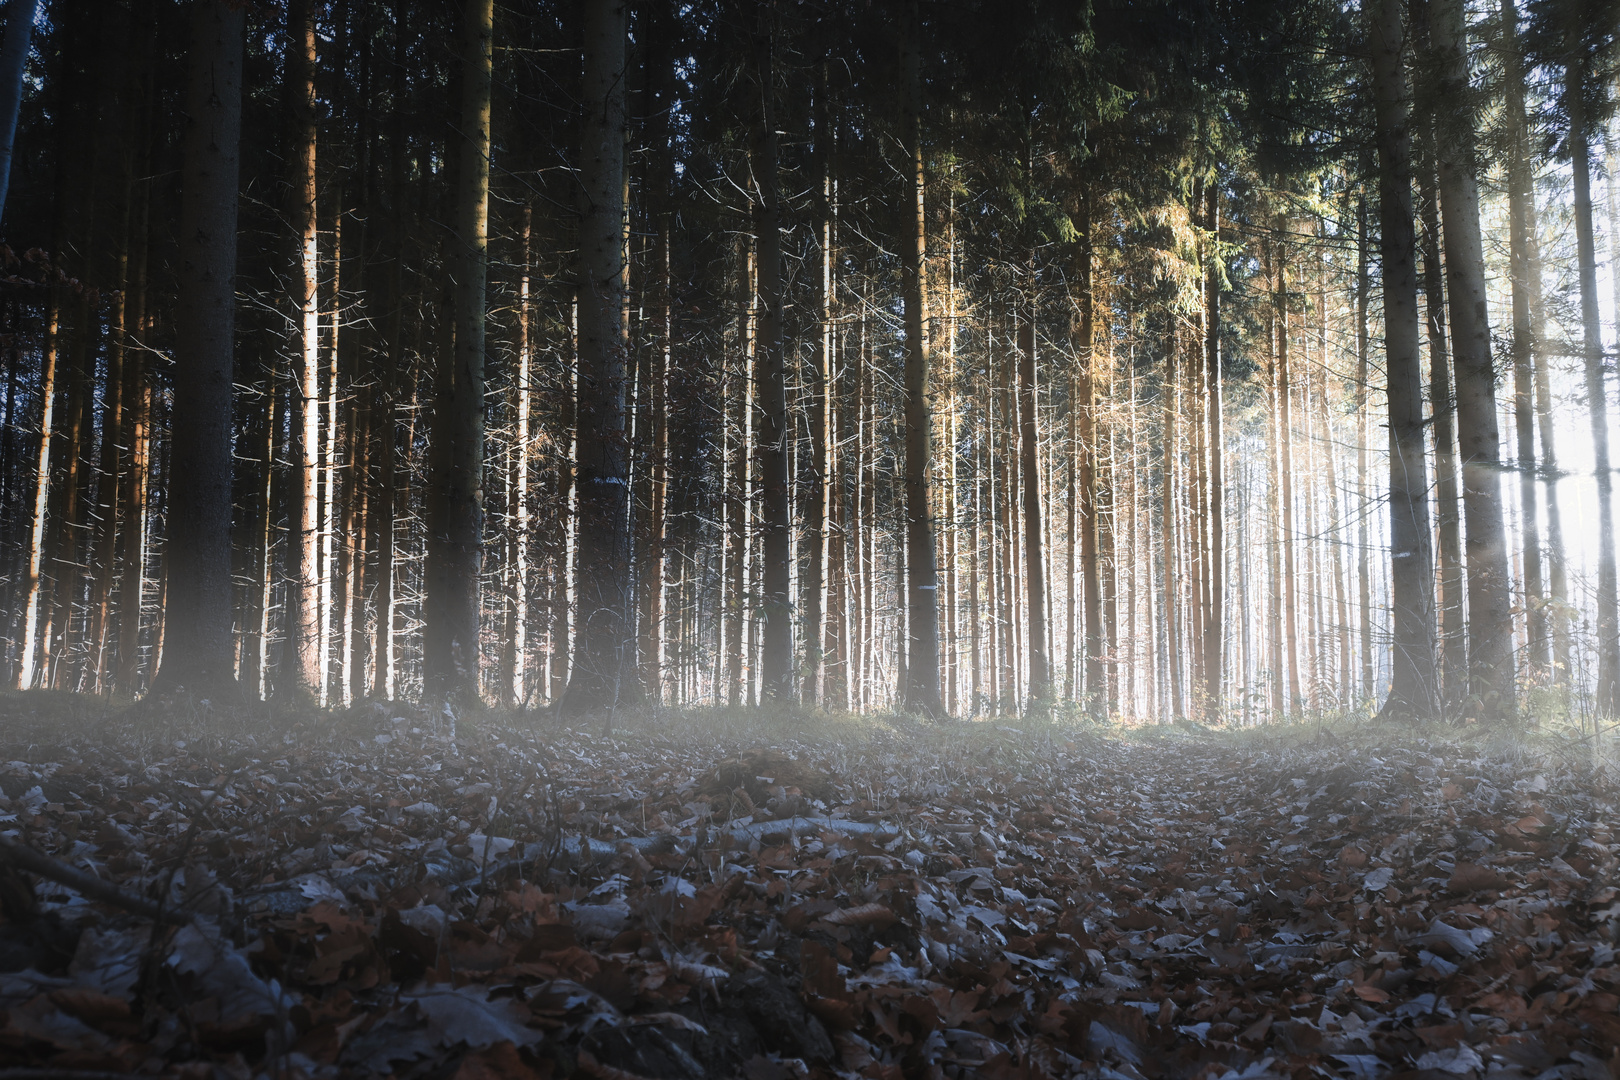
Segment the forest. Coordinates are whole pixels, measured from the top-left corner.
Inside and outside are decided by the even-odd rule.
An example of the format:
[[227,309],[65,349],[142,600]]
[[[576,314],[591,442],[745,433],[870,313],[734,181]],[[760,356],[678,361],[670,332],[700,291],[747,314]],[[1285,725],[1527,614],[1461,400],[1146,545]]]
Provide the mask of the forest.
[[1069,1080],[1613,1080],[1620,1075],[1620,626],[1611,457],[1620,293],[1620,5],[1589,0],[0,0],[0,1080],[562,1080]]
[[364,700],[441,700],[579,715],[629,707],[789,706],[966,717],[1052,713],[1241,725],[1345,711],[1509,725],[1613,715],[1619,662],[1609,439],[1620,234],[1614,171],[1615,12],[1605,3],[1341,5],[1298,0],[1090,4],[632,5],[298,2],[255,10],[127,0],[103,5],[8,4],[4,459],[0,466],[1,658],[9,684],[134,697],[168,685],[339,708]]

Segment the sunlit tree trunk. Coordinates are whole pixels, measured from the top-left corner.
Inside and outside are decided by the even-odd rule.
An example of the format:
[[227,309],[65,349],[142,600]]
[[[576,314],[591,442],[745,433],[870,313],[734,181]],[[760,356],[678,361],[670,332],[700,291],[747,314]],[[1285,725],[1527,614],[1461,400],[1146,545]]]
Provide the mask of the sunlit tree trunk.
[[524,206],[519,227],[520,265],[515,321],[517,364],[513,389],[514,437],[508,452],[508,534],[506,538],[507,579],[500,688],[502,707],[511,708],[527,702],[527,676],[529,612],[529,556],[530,536],[529,485],[532,445],[531,421],[534,377],[530,332],[530,299],[532,208]]
[[1434,169],[1432,126],[1420,119],[1419,145],[1426,151],[1420,156],[1418,184],[1422,278],[1429,357],[1429,394],[1433,417],[1433,437],[1435,449],[1435,513],[1439,563],[1440,700],[1445,714],[1454,716],[1467,695],[1467,655],[1458,463],[1454,427],[1455,412],[1446,324],[1446,309],[1439,212]]
[[1368,393],[1370,374],[1370,342],[1368,312],[1370,291],[1369,254],[1366,205],[1364,197],[1357,197],[1357,250],[1355,300],[1355,335],[1357,364],[1354,397],[1357,426],[1357,498],[1362,510],[1358,515],[1357,538],[1359,637],[1361,675],[1360,694],[1365,701],[1375,698],[1375,663],[1372,639],[1370,518],[1369,463],[1371,450]]
[[1597,268],[1590,188],[1590,148],[1587,116],[1588,64],[1584,43],[1568,42],[1572,55],[1565,68],[1564,104],[1570,127],[1568,144],[1571,161],[1584,345],[1585,378],[1598,500],[1596,619],[1598,667],[1593,706],[1600,715],[1612,716],[1620,705],[1620,607],[1617,590],[1607,399],[1600,310],[1597,289]]
[[931,488],[933,420],[929,401],[931,354],[926,306],[928,297],[924,161],[921,140],[922,86],[920,47],[921,28],[917,0],[907,0],[901,46],[903,132],[907,156],[906,236],[902,246],[904,313],[906,344],[904,373],[905,487],[908,642],[904,707],[933,717],[943,712],[939,684],[938,588]]
[[33,689],[38,683],[40,675],[40,603],[42,591],[42,571],[47,535],[52,449],[55,426],[56,373],[58,357],[58,306],[54,287],[47,292],[43,332],[40,391],[42,406],[29,543],[23,622],[23,640],[16,684],[17,689]]
[[1436,68],[1437,150],[1455,386],[1459,453],[1462,468],[1468,607],[1469,713],[1483,720],[1506,719],[1516,712],[1511,594],[1502,499],[1496,394],[1488,318],[1475,151],[1475,130],[1465,37],[1463,0],[1429,0],[1431,37]]
[[754,43],[758,101],[753,139],[754,223],[758,253],[757,274],[759,309],[755,371],[757,429],[754,450],[761,495],[760,549],[762,593],[760,597],[760,698],[775,701],[791,701],[796,689],[791,602],[791,549],[788,464],[787,387],[783,334],[783,287],[774,60],[776,46],[773,8],[761,6]]
[[231,420],[241,88],[245,11],[230,0],[208,0],[193,5],[180,221],[172,431],[168,472],[169,492],[162,658],[153,691],[201,694],[235,693],[230,554],[232,451]]
[[833,140],[830,116],[827,63],[817,64],[814,95],[814,164],[818,174],[812,202],[818,263],[816,309],[819,321],[817,347],[810,368],[811,382],[808,394],[809,464],[805,472],[804,531],[800,606],[804,655],[800,699],[806,706],[819,704],[825,684],[829,635],[824,624],[830,607],[828,594],[830,534],[829,503],[833,481],[831,454],[832,441],[833,329],[832,316],[834,268],[832,207],[833,191],[832,168]]
[[323,684],[324,663],[320,648],[319,533],[320,373],[318,286],[316,46],[313,0],[290,0],[288,8],[284,80],[291,120],[291,142],[288,153],[288,221],[298,246],[292,275],[294,408],[292,452],[296,481],[291,495],[293,518],[286,561],[285,636],[278,694],[300,701],[315,701]]
[[1510,275],[1513,328],[1514,414],[1519,478],[1525,601],[1528,635],[1527,662],[1532,679],[1544,681],[1549,677],[1551,660],[1546,599],[1543,594],[1542,557],[1539,533],[1534,432],[1534,352],[1540,348],[1532,330],[1531,311],[1541,303],[1539,275],[1533,276],[1531,223],[1534,215],[1534,183],[1524,99],[1524,73],[1515,0],[1501,0],[1505,109],[1509,127],[1508,184],[1510,239]]
[[1221,323],[1221,299],[1219,187],[1212,181],[1205,190],[1205,227],[1209,234],[1204,253],[1204,307],[1205,423],[1208,452],[1207,524],[1209,532],[1209,599],[1204,630],[1204,694],[1212,719],[1218,719],[1223,705],[1222,680],[1225,649],[1225,499],[1223,411],[1223,392],[1220,345]]
[[1373,0],[1366,10],[1373,80],[1378,164],[1381,259],[1384,288],[1386,369],[1389,407],[1391,559],[1391,593],[1394,623],[1391,688],[1381,711],[1385,716],[1429,718],[1437,714],[1431,541],[1427,499],[1418,332],[1417,283],[1411,190],[1411,105],[1401,52],[1405,37],[1400,0]]
[[1180,606],[1178,594],[1181,584],[1176,571],[1176,516],[1179,494],[1177,488],[1175,463],[1179,438],[1178,390],[1180,359],[1180,334],[1172,330],[1167,349],[1161,387],[1162,420],[1161,517],[1163,621],[1168,695],[1166,712],[1161,721],[1183,717],[1182,652],[1180,645]]

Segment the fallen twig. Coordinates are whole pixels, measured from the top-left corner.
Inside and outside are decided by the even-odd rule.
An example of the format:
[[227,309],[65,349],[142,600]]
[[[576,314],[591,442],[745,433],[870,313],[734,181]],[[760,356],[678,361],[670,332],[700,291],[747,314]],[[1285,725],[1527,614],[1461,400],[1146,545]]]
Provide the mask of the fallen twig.
[[[68,887],[93,900],[108,904],[147,918],[182,926],[191,921],[188,915],[164,908],[156,902],[129,893],[109,882],[59,861],[0,834],[0,857],[25,870]],[[5,1080],[11,1073],[0,1070],[0,1080]]]

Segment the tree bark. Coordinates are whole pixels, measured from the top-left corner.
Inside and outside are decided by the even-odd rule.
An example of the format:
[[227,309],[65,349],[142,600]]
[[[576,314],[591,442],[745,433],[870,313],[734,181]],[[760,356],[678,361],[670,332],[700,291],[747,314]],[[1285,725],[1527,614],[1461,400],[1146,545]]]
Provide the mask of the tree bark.
[[1435,521],[1439,551],[1440,701],[1444,715],[1456,717],[1467,695],[1467,653],[1458,465],[1454,425],[1455,411],[1446,323],[1446,298],[1442,260],[1439,208],[1434,168],[1432,119],[1419,120],[1421,133],[1418,141],[1425,151],[1420,157],[1418,179],[1422,283],[1429,350],[1429,387],[1435,451]]
[[1497,411],[1480,228],[1473,101],[1467,65],[1463,0],[1431,0],[1430,29],[1436,73],[1437,147],[1455,383],[1460,460],[1462,468],[1469,635],[1469,699],[1466,714],[1487,721],[1508,719],[1516,711],[1511,593],[1503,513]]
[[753,135],[754,204],[759,310],[755,364],[757,427],[754,451],[761,493],[760,551],[762,592],[759,606],[761,645],[759,689],[762,700],[792,701],[795,691],[791,583],[791,547],[788,462],[787,385],[783,336],[783,296],[780,199],[778,188],[778,140],[776,125],[774,54],[776,46],[773,8],[762,4],[754,41],[758,104]]
[[443,443],[437,456],[441,471],[435,479],[437,519],[430,522],[430,537],[439,551],[437,573],[429,572],[424,607],[424,693],[429,699],[467,707],[480,701],[480,577],[483,559],[486,304],[493,0],[465,0],[460,131],[461,137],[456,216],[455,346],[439,369],[434,436]]
[[620,699],[629,595],[628,473],[625,440],[625,389],[627,342],[624,303],[624,148],[627,5],[625,0],[586,0],[581,167],[582,210],[579,231],[579,338],[577,420],[577,621],[572,668],[559,708],[565,717],[615,708]]
[[22,84],[37,7],[37,0],[9,0],[6,6],[6,27],[4,37],[0,42],[0,223],[4,222],[4,211],[8,189],[17,124],[22,95]]
[[901,46],[903,132],[909,177],[902,258],[906,346],[904,371],[905,483],[908,643],[904,702],[906,709],[934,717],[943,713],[939,684],[938,588],[931,490],[931,440],[933,420],[929,403],[931,351],[925,306],[928,298],[924,162],[921,141],[922,87],[920,47],[921,30],[918,0],[907,0]]
[[1380,241],[1384,288],[1386,370],[1388,389],[1390,471],[1391,591],[1393,614],[1392,676],[1390,690],[1381,711],[1385,716],[1431,718],[1437,714],[1431,540],[1426,490],[1411,173],[1411,106],[1401,50],[1405,39],[1401,0],[1375,0],[1366,7],[1377,129]]
[[169,514],[163,659],[153,690],[205,694],[235,693],[230,554],[232,451],[231,433],[236,244],[242,72],[245,12],[229,0],[201,0],[193,6],[179,241],[172,439],[169,466]]
[[1208,569],[1209,596],[1204,633],[1205,703],[1209,719],[1220,719],[1223,704],[1222,681],[1225,633],[1225,494],[1223,448],[1223,395],[1220,344],[1221,324],[1221,291],[1219,199],[1219,185],[1211,180],[1205,191],[1205,227],[1208,232],[1204,254],[1204,305],[1205,323],[1204,356],[1206,392],[1205,409],[1208,472],[1207,521],[1209,536]]
[[1534,379],[1535,353],[1540,346],[1533,333],[1532,310],[1541,304],[1539,269],[1531,255],[1535,192],[1524,99],[1524,63],[1520,48],[1517,10],[1514,0],[1501,0],[1505,104],[1510,138],[1508,180],[1510,235],[1510,275],[1513,328],[1514,412],[1524,568],[1524,604],[1527,616],[1527,663],[1532,680],[1547,681],[1552,674],[1546,599],[1543,594],[1542,557],[1539,533],[1534,432]]
[[319,494],[320,374],[318,285],[316,41],[313,0],[289,0],[284,81],[291,120],[291,144],[288,155],[288,219],[298,243],[298,254],[291,278],[295,323],[294,351],[295,407],[292,454],[297,480],[293,496],[296,519],[288,544],[284,655],[277,694],[301,703],[316,701],[324,680],[324,658],[320,651],[319,564],[320,512]]
[[1589,59],[1583,43],[1571,41],[1565,76],[1564,101],[1570,127],[1568,144],[1571,160],[1584,344],[1585,376],[1598,502],[1598,573],[1596,603],[1598,666],[1593,707],[1599,716],[1613,716],[1620,705],[1620,605],[1618,601],[1606,389],[1590,186],[1590,149],[1586,102]]

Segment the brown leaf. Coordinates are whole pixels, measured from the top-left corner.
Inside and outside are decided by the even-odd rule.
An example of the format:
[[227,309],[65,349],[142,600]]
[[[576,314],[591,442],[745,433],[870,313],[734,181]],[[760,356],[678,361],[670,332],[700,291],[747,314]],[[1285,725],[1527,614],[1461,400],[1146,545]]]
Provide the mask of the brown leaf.
[[1460,862],[1455,865],[1453,872],[1448,881],[1448,889],[1454,893],[1461,894],[1505,889],[1510,884],[1509,880],[1493,868],[1472,863]]
[[842,909],[824,916],[825,921],[834,925],[845,926],[866,926],[870,925],[885,926],[892,925],[898,918],[888,906],[878,903],[868,903],[852,908]]

